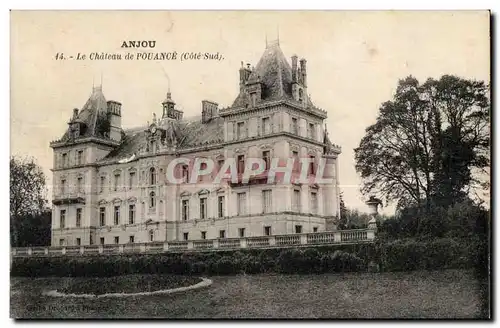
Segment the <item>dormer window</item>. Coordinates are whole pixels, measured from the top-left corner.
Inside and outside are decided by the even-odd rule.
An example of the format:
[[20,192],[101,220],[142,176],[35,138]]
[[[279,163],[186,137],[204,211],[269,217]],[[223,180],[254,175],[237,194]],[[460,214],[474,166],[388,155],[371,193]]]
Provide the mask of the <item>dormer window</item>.
[[299,102],[303,102],[303,89],[299,89]]
[[257,102],[257,94],[256,92],[252,92],[251,94],[250,92],[251,103],[252,107],[255,107]]

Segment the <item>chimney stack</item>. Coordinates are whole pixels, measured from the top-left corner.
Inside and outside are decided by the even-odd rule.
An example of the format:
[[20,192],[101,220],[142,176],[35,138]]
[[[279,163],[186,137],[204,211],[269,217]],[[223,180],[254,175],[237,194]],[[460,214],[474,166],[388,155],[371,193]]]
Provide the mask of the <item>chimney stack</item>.
[[307,63],[306,59],[302,58],[300,61],[300,65],[302,77],[302,82],[304,87],[307,87],[307,78],[306,61]]
[[293,55],[291,58],[292,62],[292,82],[296,83],[297,81],[297,62],[298,58],[297,55]]
[[202,100],[202,123],[206,123],[218,116],[218,104],[214,102],[206,100]]

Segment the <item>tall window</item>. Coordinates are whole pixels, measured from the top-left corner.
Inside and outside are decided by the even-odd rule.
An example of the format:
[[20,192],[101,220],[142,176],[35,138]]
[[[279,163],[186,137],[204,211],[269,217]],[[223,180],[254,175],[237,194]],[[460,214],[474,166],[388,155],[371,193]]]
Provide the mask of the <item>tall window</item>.
[[183,221],[187,221],[189,218],[189,200],[185,199],[183,200],[182,201],[182,208],[181,206],[182,214],[182,219]]
[[129,172],[129,189],[132,189],[136,184],[136,172]]
[[76,213],[76,227],[81,227],[82,211],[82,209],[81,208],[77,208]]
[[120,219],[120,206],[115,206],[114,209],[114,225],[119,225]]
[[131,204],[130,206],[129,204],[129,224],[134,224],[135,218],[135,204]]
[[296,172],[300,171],[300,164],[299,155],[298,151],[292,151],[293,165],[293,171]]
[[262,134],[265,135],[271,133],[271,129],[270,118],[268,117],[266,117],[262,119]]
[[224,159],[220,159],[217,161],[218,165],[218,169],[220,170],[223,166],[225,162],[225,161]]
[[272,191],[270,190],[263,190],[262,193],[262,199],[263,209],[263,213],[268,213],[272,212]]
[[81,238],[76,238],[76,244],[77,246],[81,246]]
[[302,225],[295,225],[295,233],[302,233]]
[[183,235],[184,242],[185,240],[186,242],[189,238],[189,233],[188,232],[184,232]]
[[62,166],[64,167],[68,166],[68,155],[67,153],[63,153],[62,156]]
[[100,178],[100,187],[99,192],[102,193],[104,189],[105,182],[105,178],[106,177],[102,176]]
[[245,137],[245,133],[244,132],[245,126],[244,122],[238,122],[237,125],[237,139],[241,139]]
[[150,171],[150,175],[149,182],[150,180],[150,185],[156,185],[156,172],[155,168],[151,168]]
[[293,134],[298,134],[298,122],[297,118],[292,118],[292,124],[291,129]]
[[239,228],[239,237],[241,238],[245,237],[245,228]]
[[77,180],[77,191],[78,193],[82,193],[83,191],[83,179],[82,177],[78,177]]
[[219,238],[226,238],[226,234],[225,230],[220,230],[219,233]]
[[265,226],[264,229],[264,235],[266,236],[270,236],[271,234],[271,226]]
[[314,175],[315,173],[315,157],[312,155],[310,155],[309,158],[310,163],[309,164],[309,169],[308,171],[309,175]]
[[60,210],[60,227],[61,229],[65,228],[65,224],[66,210]]
[[207,199],[205,198],[200,198],[200,219],[206,219],[207,217]]
[[59,242],[59,246],[65,246],[65,239],[60,239]]
[[294,191],[293,189],[292,207],[294,212],[300,212],[301,210],[301,194],[300,190],[295,189]]
[[262,152],[262,157],[265,163],[265,170],[269,170],[270,168],[271,157],[270,156],[270,151],[267,150]]
[[309,123],[308,126],[308,137],[312,139],[315,139],[315,125],[313,123]]
[[105,214],[106,208],[104,207],[100,207],[99,214],[99,220],[100,226],[105,226]]
[[120,174],[118,173],[117,172],[114,176],[114,191],[117,191],[119,187]]
[[100,239],[100,244],[103,245],[105,244],[105,239],[106,238],[102,237]]
[[82,165],[83,163],[83,150],[79,150],[77,153],[77,163],[78,165]]
[[151,210],[152,209],[156,207],[156,201],[155,192],[151,192],[149,196],[150,196],[149,206]]
[[[200,164],[200,170],[206,170],[207,168],[207,163],[204,162]],[[204,177],[204,175],[199,175],[198,178],[198,182],[199,182],[203,181]]]
[[318,203],[317,192],[311,192],[311,211],[313,214],[317,214],[318,207]]
[[129,236],[129,243],[134,243],[135,240],[133,239],[135,239],[133,235]]
[[201,239],[206,239],[206,231],[201,231]]
[[188,182],[189,180],[189,169],[188,165],[183,165],[182,168],[182,177],[183,177],[185,182]]
[[225,216],[224,214],[225,210],[224,211],[225,207],[224,205],[225,201],[225,197],[223,196],[218,196],[218,217],[221,218]]
[[149,241],[152,242],[154,241],[154,230],[150,230],[149,233]]
[[243,174],[245,167],[245,159],[244,155],[238,155],[237,160],[237,173],[239,174]]
[[238,193],[237,196],[237,215],[245,215],[246,213],[246,193],[242,192],[244,193]]
[[119,236],[115,236],[114,238],[114,242],[115,244],[119,244]]
[[61,179],[60,186],[60,190],[62,195],[63,193],[63,196],[66,192],[66,181],[65,179]]

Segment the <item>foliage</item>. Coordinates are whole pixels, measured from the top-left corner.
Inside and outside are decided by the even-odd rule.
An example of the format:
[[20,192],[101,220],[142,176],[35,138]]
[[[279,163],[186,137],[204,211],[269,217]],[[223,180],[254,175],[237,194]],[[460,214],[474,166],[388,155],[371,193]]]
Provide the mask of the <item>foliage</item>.
[[19,218],[17,227],[18,239],[17,244],[14,244],[14,239],[11,233],[11,242],[13,247],[43,246],[47,246],[51,244],[51,210],[47,207],[44,211],[38,214],[33,214],[22,217]]
[[429,79],[422,85],[412,76],[400,81],[393,99],[382,104],[380,108],[376,123],[366,129],[366,134],[355,151],[356,167],[363,180],[363,193],[377,193],[384,196],[387,201],[397,201],[399,209],[412,205],[428,212],[433,203],[445,207],[462,200],[479,179],[471,173],[476,170],[483,170],[489,166],[489,113],[490,109],[489,88],[484,82],[468,80],[453,76],[446,75],[437,80]]
[[490,212],[468,199],[447,208],[436,206],[431,206],[430,210],[426,212],[415,206],[411,206],[404,209],[400,210],[398,216],[390,219],[383,220],[380,226],[377,234],[377,238],[382,240],[406,238],[440,238],[444,237],[459,238],[472,238],[476,236],[481,236],[485,239],[489,226],[489,222]]
[[422,240],[412,239],[402,239],[387,241],[378,245],[378,249],[380,253],[382,271],[388,271],[432,270],[454,268],[466,268],[475,267],[474,250],[478,245],[476,241],[470,240],[462,240],[447,238],[439,238],[435,239]]
[[341,220],[340,225],[339,223],[338,229],[342,230],[355,229],[359,229],[366,228],[368,223],[371,217],[368,213],[363,213],[356,209],[346,209],[345,215]]
[[10,162],[10,216],[11,220],[10,224],[12,243],[14,245],[19,245],[19,232],[21,220],[40,215],[46,203],[46,199],[45,176],[41,168],[33,158],[27,158],[11,157]]

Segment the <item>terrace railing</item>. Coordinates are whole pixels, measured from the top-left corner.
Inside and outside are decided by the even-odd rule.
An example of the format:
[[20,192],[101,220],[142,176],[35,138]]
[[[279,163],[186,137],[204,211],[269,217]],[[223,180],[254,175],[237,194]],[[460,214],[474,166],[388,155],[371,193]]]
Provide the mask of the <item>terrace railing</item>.
[[39,247],[11,248],[11,256],[16,257],[70,256],[87,255],[101,255],[147,253],[179,252],[194,251],[207,251],[237,249],[276,248],[282,248],[316,246],[326,245],[345,244],[372,243],[375,237],[375,230],[369,229],[359,229],[355,230],[344,230],[270,236],[249,237],[220,239],[207,239],[187,241],[174,241],[142,243],[116,244],[73,246]]

